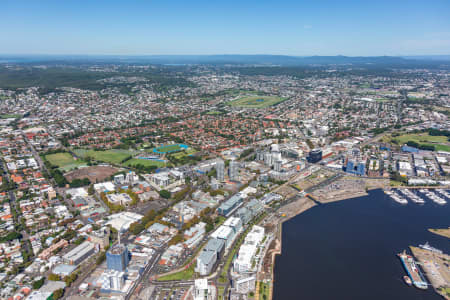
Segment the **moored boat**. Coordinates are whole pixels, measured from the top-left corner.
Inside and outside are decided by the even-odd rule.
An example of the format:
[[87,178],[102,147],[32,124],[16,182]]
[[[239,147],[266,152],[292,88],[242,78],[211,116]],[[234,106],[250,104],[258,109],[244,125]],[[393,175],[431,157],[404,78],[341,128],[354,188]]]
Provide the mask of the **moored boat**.
[[419,244],[419,248],[440,254],[444,253],[443,252],[442,250],[435,248],[431,246],[430,246],[428,242],[424,243],[426,244]]
[[409,277],[405,275],[404,277],[403,275],[403,279],[406,284],[410,286],[412,286],[412,282],[410,278],[411,277]]
[[402,253],[397,254],[397,255],[400,259],[402,262],[403,266],[406,271],[408,276],[411,280],[413,285],[417,288],[422,289],[427,289],[428,285],[423,276],[417,265],[416,261],[414,259],[411,255],[406,254],[406,253],[405,249]]

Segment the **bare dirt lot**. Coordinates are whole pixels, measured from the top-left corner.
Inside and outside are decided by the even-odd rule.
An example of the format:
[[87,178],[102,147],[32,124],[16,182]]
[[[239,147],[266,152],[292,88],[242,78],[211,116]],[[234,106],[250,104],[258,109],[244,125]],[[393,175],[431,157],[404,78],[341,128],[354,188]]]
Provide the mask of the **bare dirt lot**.
[[87,178],[93,183],[102,181],[109,177],[115,173],[118,172],[118,169],[113,167],[107,166],[91,166],[89,167],[81,168],[77,170],[72,171],[66,174],[65,175],[66,179],[70,182],[75,179],[80,179]]

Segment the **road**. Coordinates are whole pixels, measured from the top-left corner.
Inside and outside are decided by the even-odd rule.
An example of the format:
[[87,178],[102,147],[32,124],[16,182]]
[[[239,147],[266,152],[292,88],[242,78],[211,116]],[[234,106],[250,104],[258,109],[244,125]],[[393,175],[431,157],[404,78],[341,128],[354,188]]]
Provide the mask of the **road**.
[[[18,212],[16,208],[17,206],[17,200],[13,189],[8,191],[9,199],[10,209],[16,211],[16,213],[12,215],[17,217],[14,218],[14,225],[16,229],[21,222],[22,219],[21,212]],[[29,242],[28,244],[29,237],[28,233],[24,227],[20,232],[22,236],[21,242],[22,246],[26,252],[31,254],[34,255]],[[11,181],[9,174],[6,170],[7,170],[5,165],[4,167],[3,161],[0,160],[0,167],[3,171],[4,179],[7,183],[9,185]]]
[[[222,257],[214,273],[208,277],[216,287],[223,287],[225,293],[229,293],[230,289],[229,288],[231,284],[230,277],[231,279],[231,267],[230,265],[227,271],[227,281],[223,283],[219,282],[219,278],[225,267],[225,263],[229,257],[232,253],[231,249],[232,250],[236,245],[239,241],[239,236],[237,236],[230,247],[226,256]],[[149,287],[150,285],[160,287],[188,286],[194,284],[194,279],[190,280],[181,280],[164,282],[152,281],[144,281],[143,288]],[[298,180],[300,175],[296,175],[286,182],[272,190],[273,193],[284,187],[289,185]],[[263,222],[267,218],[276,214],[277,209],[270,209],[265,211],[269,214],[259,222]],[[326,180],[326,183],[329,183],[341,177],[343,174],[338,174]],[[293,198],[286,199],[283,204],[288,204],[295,200],[295,197],[291,197]],[[142,276],[143,278],[150,275],[153,264],[148,270],[146,276]],[[248,225],[243,228],[244,232],[246,228],[251,225]],[[317,186],[320,186],[325,183],[322,183]],[[207,239],[208,235],[204,238]]]

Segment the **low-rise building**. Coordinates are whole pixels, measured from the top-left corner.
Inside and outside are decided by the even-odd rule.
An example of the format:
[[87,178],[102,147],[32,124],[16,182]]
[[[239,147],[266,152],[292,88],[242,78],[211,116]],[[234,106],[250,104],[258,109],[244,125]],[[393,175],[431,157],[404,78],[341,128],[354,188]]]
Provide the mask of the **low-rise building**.
[[73,249],[63,256],[63,260],[68,264],[73,265],[78,265],[95,252],[95,244],[92,243],[88,241],[86,241],[81,244]]

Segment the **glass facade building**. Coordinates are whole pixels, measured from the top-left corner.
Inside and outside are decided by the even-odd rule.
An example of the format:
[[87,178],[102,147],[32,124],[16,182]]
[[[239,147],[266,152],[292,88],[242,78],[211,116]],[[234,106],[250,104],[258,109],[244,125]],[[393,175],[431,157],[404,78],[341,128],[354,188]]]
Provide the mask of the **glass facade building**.
[[121,272],[125,271],[129,262],[129,254],[128,250],[125,245],[121,244],[118,244],[114,246],[106,253],[107,269],[110,270],[115,270]]

